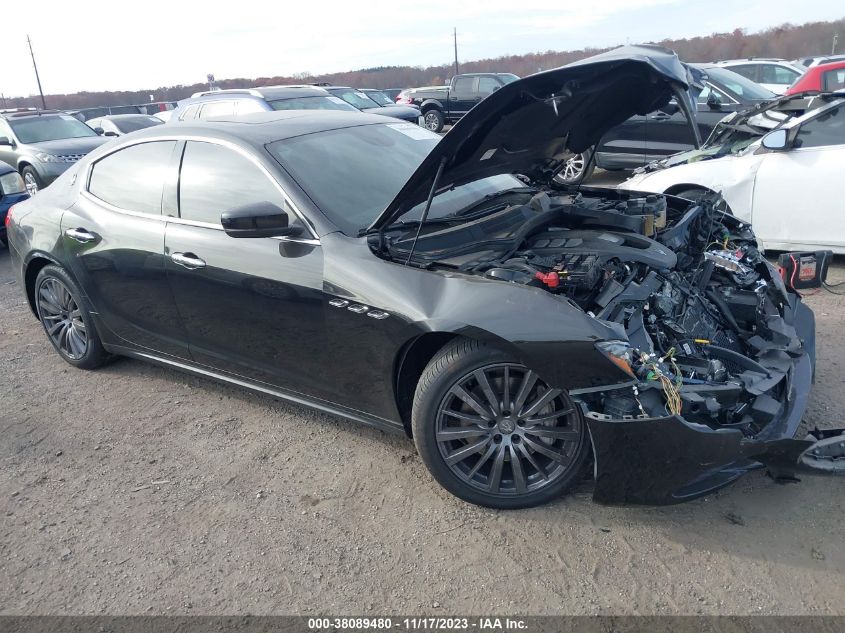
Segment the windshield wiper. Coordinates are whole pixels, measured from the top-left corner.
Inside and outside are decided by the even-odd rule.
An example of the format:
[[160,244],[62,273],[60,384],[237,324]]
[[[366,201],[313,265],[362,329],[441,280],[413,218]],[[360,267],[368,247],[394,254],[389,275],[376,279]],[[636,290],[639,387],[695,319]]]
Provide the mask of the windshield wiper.
[[463,217],[471,215],[472,211],[482,204],[492,199],[505,195],[515,193],[533,193],[538,190],[535,188],[526,186],[524,187],[515,187],[498,191],[485,195],[480,199],[445,217]]

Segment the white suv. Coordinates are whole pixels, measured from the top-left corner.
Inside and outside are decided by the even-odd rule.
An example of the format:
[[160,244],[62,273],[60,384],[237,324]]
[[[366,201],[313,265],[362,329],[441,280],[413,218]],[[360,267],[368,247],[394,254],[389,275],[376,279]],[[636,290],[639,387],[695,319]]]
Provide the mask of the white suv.
[[757,58],[717,61],[717,65],[726,67],[735,72],[761,85],[771,91],[778,94],[784,94],[789,87],[803,74],[806,69],[791,62],[780,59],[769,58],[765,59]]

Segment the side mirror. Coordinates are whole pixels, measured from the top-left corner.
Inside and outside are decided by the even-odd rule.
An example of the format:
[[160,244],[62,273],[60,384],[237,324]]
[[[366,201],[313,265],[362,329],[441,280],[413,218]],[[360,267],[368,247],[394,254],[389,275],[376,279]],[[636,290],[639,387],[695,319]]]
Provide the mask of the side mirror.
[[236,238],[247,238],[293,236],[299,235],[302,231],[302,226],[289,226],[289,219],[287,213],[275,204],[265,201],[239,206],[222,213],[221,218],[221,225],[228,236]]
[[778,129],[770,132],[763,137],[761,143],[764,148],[775,151],[782,151],[788,149],[789,143],[787,130],[783,129]]
[[707,104],[710,109],[717,110],[721,109],[721,104],[722,104],[721,100],[716,93],[710,92],[707,98]]
[[104,136],[109,137],[117,137],[119,136],[116,132],[112,131],[106,131],[105,133],[104,131]]
[[10,139],[7,137],[4,136],[0,137],[0,146],[9,146],[14,147],[14,142]]
[[94,127],[93,129],[97,135],[104,135],[104,129],[101,127]]

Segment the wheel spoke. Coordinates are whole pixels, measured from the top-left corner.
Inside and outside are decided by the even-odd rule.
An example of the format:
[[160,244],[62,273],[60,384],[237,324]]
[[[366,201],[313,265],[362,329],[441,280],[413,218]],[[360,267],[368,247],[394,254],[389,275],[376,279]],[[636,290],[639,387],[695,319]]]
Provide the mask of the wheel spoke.
[[580,434],[579,432],[567,429],[539,426],[527,427],[523,429],[525,434],[536,436],[549,439],[561,439],[567,441],[575,441],[579,438]]
[[61,310],[58,299],[45,285],[41,289],[39,294],[40,298],[39,304],[42,308],[47,309],[54,313],[59,313]]
[[517,448],[531,465],[541,476],[544,480],[548,480],[548,476],[544,468],[537,462],[532,454],[526,448],[523,442],[517,445]]
[[488,461],[490,457],[494,454],[498,447],[495,443],[491,443],[487,450],[479,459],[473,467],[471,471],[467,474],[467,478],[471,480],[483,465]]
[[526,444],[533,450],[557,462],[565,465],[568,461],[564,455],[553,450],[541,443],[538,443],[532,440],[528,437],[524,436],[523,441]]
[[79,342],[78,336],[73,327],[68,327],[67,341],[70,353],[74,356],[81,356],[84,352],[84,346]]
[[437,441],[447,441],[472,437],[487,435],[490,433],[489,429],[485,428],[469,426],[470,427],[459,427],[449,428],[437,431],[436,435]]
[[473,373],[481,389],[488,401],[490,407],[494,416],[498,416],[501,410],[499,402],[496,396],[484,370],[480,369]]
[[441,412],[444,414],[456,418],[460,420],[471,422],[477,424],[482,424],[487,422],[488,420],[480,416],[458,411],[447,409],[445,409]]
[[48,335],[52,337],[56,336],[59,331],[62,328],[66,326],[66,321],[61,320],[50,327],[47,331]]
[[527,370],[523,377],[523,380],[516,397],[513,408],[514,411],[520,411],[524,405],[530,393],[537,381],[537,376],[532,370]]
[[563,416],[573,413],[573,408],[568,408],[563,410],[551,412],[540,417],[532,417],[524,420],[526,425],[544,424],[548,422],[552,422]]
[[514,445],[509,445],[510,457],[510,462],[513,475],[514,483],[517,493],[524,493],[527,489],[526,484],[526,480],[522,465],[521,460]]
[[486,437],[473,444],[469,444],[451,453],[446,459],[447,464],[452,465],[456,464],[464,460],[468,457],[477,452],[493,440],[491,437]]
[[561,389],[549,389],[524,411],[519,413],[519,417],[526,418],[531,416],[538,412],[562,393]]
[[506,365],[504,368],[503,387],[503,407],[511,411],[512,407],[510,392],[510,367]]
[[477,412],[480,416],[486,420],[491,420],[493,416],[491,414],[473,395],[468,392],[460,385],[456,385],[449,391],[454,395],[460,399]]
[[497,445],[497,450],[490,476],[488,487],[491,492],[498,492],[500,487],[505,455],[505,448],[503,444]]

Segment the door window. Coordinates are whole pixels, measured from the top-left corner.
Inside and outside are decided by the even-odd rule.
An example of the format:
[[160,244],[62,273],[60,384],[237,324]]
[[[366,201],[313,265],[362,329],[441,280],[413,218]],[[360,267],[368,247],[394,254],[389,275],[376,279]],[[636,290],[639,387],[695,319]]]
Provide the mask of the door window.
[[798,77],[801,73],[783,66],[772,64],[761,65],[760,79],[759,83],[767,84],[786,85],[791,85]]
[[102,201],[122,209],[157,215],[161,213],[161,204],[163,189],[171,158],[176,141],[156,141],[131,146],[111,154],[96,162],[93,167],[87,191]]
[[230,209],[251,203],[270,202],[285,209],[284,201],[278,189],[256,164],[233,150],[217,144],[189,140],[186,146],[182,161],[179,189],[180,218],[219,225],[221,213]]
[[838,69],[827,71],[823,74],[822,86],[825,91],[836,91],[845,90],[845,68]]
[[179,120],[192,120],[196,118],[197,112],[201,104],[192,104],[186,108],[184,112],[180,115]]
[[496,90],[501,87],[500,83],[492,77],[480,77],[478,85],[478,92],[482,95],[487,95],[492,94]]
[[715,98],[717,103],[722,104],[729,104],[733,102],[733,100],[723,92],[709,84],[705,84],[704,89],[699,94],[697,98],[697,104],[707,104],[710,97]]
[[230,117],[234,115],[235,100],[226,100],[224,101],[218,101],[207,103],[204,105],[200,113],[200,118],[204,120],[219,117]]
[[757,78],[758,65],[754,64],[742,64],[727,66],[727,69],[753,81],[758,81]]
[[473,77],[458,77],[455,81],[454,93],[459,94],[468,94],[472,92],[473,83],[476,79]]
[[798,132],[795,147],[820,147],[836,145],[845,145],[845,111],[841,105],[801,125]]

